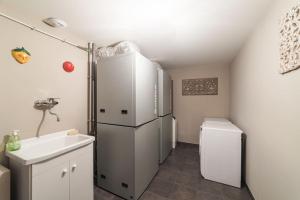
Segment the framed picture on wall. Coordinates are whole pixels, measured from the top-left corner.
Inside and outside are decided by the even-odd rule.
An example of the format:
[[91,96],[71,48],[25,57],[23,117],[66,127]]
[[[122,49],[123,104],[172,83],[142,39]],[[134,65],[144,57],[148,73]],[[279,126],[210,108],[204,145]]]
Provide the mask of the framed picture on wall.
[[203,95],[218,95],[218,78],[214,77],[216,78],[204,78],[190,79],[186,79],[182,80],[182,95],[184,96]]
[[292,8],[282,17],[280,24],[280,66],[279,73],[284,74],[300,68],[300,14],[300,4]]

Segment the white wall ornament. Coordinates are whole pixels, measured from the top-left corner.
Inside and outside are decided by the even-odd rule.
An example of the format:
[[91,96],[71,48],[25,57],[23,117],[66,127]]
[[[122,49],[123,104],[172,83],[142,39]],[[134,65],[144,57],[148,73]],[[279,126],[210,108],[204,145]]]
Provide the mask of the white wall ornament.
[[291,9],[281,20],[280,25],[280,68],[279,72],[282,74],[295,70],[299,68],[300,68],[300,4]]

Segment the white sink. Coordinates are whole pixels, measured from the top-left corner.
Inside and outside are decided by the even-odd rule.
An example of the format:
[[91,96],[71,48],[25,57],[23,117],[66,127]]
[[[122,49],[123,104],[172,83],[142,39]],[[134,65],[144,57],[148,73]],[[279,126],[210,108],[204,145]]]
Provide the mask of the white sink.
[[84,135],[83,134],[69,135],[67,134],[68,130],[64,131],[50,134],[44,136],[21,140],[21,149],[17,151],[7,151],[6,154],[9,158],[14,160],[24,165],[29,165],[43,161],[52,158],[81,147],[91,143],[96,139],[92,136]]

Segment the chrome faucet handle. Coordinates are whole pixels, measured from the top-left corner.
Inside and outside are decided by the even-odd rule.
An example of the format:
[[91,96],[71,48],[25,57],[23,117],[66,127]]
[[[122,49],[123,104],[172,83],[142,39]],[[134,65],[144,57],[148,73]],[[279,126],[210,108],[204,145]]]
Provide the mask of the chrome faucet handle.
[[39,110],[44,110],[48,109],[49,105],[49,101],[47,100],[36,100],[34,103],[34,108],[38,109]]
[[59,100],[61,98],[56,98],[50,97],[52,98],[47,98],[48,101],[52,101]]
[[48,102],[55,104],[55,105],[59,103],[57,100],[61,99],[59,98],[47,98]]

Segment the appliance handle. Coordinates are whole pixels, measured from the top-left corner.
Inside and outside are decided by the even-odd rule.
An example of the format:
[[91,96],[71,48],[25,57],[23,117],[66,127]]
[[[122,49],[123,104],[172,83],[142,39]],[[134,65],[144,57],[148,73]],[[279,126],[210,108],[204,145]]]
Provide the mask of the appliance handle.
[[199,145],[202,146],[202,139],[203,135],[202,130],[202,126],[200,126],[200,132],[199,141]]

